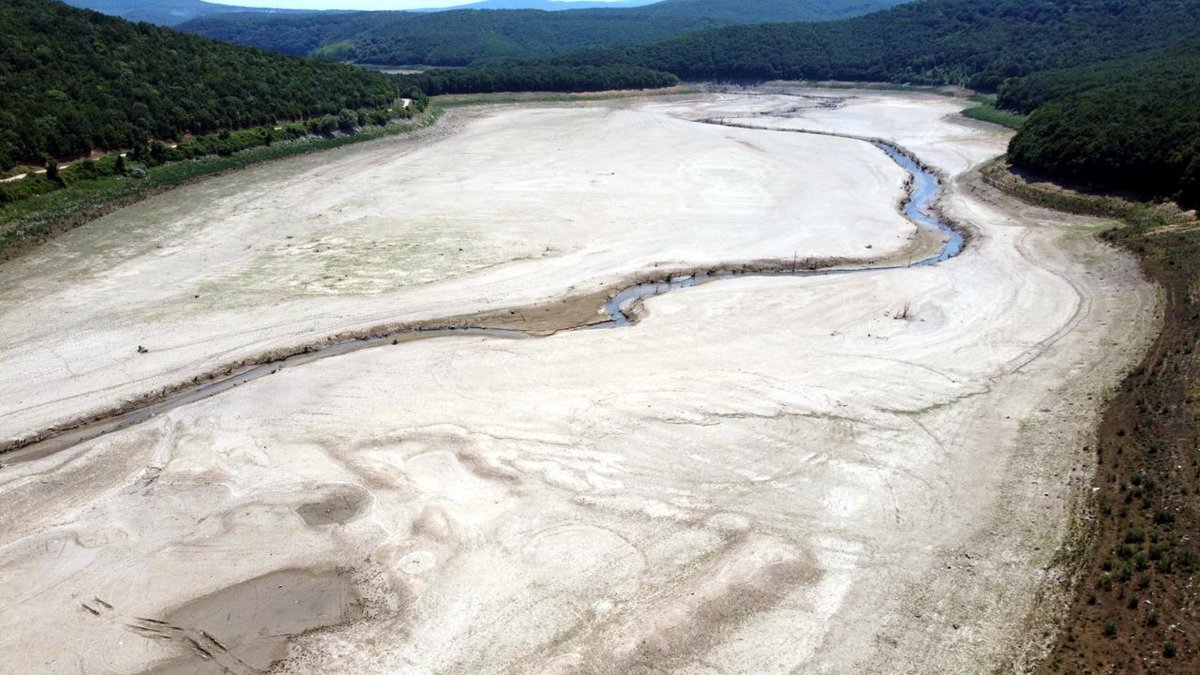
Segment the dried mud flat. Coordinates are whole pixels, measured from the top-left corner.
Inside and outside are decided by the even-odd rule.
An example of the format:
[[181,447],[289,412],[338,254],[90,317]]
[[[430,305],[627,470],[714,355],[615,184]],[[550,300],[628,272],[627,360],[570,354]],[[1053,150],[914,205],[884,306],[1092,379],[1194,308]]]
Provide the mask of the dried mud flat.
[[[873,146],[850,139],[771,131],[797,128],[893,140],[948,178],[941,209],[973,234],[967,252],[936,267],[805,278],[741,278],[648,299],[640,324],[522,341],[458,336],[366,350],[289,369],[102,438],[0,472],[0,645],[13,672],[967,672],[1026,667],[1052,637],[1070,521],[1091,477],[1093,454],[1084,451],[1104,393],[1138,357],[1155,327],[1158,297],[1130,259],[1093,239],[1102,224],[1022,207],[981,186],[971,167],[1003,151],[1004,133],[955,121],[959,103],[937,97],[837,91],[579,106],[503,108],[472,116],[456,134],[422,144],[386,143],[216,179],[154,199],[71,233],[43,254],[0,269],[2,435],[11,439],[176,382],[247,355],[365,325],[542,304],[654,268],[773,258],[897,256],[914,244],[914,227],[896,213],[905,175]],[[734,118],[764,130],[698,125],[699,118]]]

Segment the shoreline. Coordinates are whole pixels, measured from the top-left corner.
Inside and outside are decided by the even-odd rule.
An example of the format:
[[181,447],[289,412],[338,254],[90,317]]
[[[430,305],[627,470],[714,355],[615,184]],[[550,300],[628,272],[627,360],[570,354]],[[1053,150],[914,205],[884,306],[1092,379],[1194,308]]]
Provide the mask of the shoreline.
[[[1055,633],[1047,639],[1043,656],[1033,661],[1033,672],[1045,674],[1100,668],[1132,659],[1145,667],[1188,670],[1200,663],[1200,653],[1195,648],[1198,628],[1187,608],[1197,598],[1186,577],[1198,567],[1193,541],[1197,536],[1194,504],[1174,497],[1195,490],[1200,477],[1178,469],[1195,463],[1188,458],[1198,425],[1194,414],[1190,414],[1192,388],[1200,375],[1200,366],[1191,355],[1196,300],[1189,290],[1200,278],[1200,265],[1186,254],[1200,242],[1200,224],[1193,214],[1104,195],[1080,193],[1051,183],[1031,183],[1008,169],[1001,156],[981,170],[985,184],[1021,202],[1066,213],[1111,219],[1120,223],[1097,238],[1134,255],[1144,275],[1163,291],[1163,317],[1144,353],[1104,402],[1092,438],[1097,445],[1083,449],[1093,454],[1095,469],[1073,512],[1067,537],[1055,556],[1067,579],[1045,590],[1060,606],[1048,608],[1055,616]],[[1141,492],[1140,508],[1130,508],[1128,497]],[[1144,480],[1164,485],[1163,490],[1142,489]]]
[[299,156],[382,140],[398,138],[424,140],[423,132],[439,129],[446,110],[432,106],[410,124],[397,124],[372,128],[356,134],[329,138],[317,137],[291,143],[255,147],[227,157],[216,155],[162,165],[155,169],[176,168],[187,174],[179,178],[165,178],[161,184],[155,184],[151,178],[129,179],[109,197],[87,190],[71,191],[71,187],[9,204],[6,208],[21,208],[31,200],[50,198],[56,201],[68,200],[66,205],[48,204],[24,217],[14,216],[15,223],[2,223],[0,233],[0,265],[14,260],[72,230],[139,202],[173,190],[250,168],[288,160]]

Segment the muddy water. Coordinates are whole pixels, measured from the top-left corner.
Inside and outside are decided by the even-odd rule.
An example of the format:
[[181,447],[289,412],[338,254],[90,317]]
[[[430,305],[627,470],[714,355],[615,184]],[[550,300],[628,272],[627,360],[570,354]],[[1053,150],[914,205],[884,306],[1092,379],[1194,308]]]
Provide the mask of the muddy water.
[[[249,368],[230,376],[195,386],[124,413],[62,431],[0,457],[7,463],[30,461],[137,424],[190,403],[208,398],[250,381],[276,373],[280,370],[368,348],[434,338],[470,335],[509,339],[530,338],[538,336],[530,331],[479,328],[413,329],[367,339],[353,339]],[[940,183],[936,175],[898,147],[882,141],[867,141],[879,148],[910,175],[909,195],[902,208],[904,215],[922,228],[944,235],[944,243],[937,253],[924,259],[901,265],[870,265],[829,268],[817,270],[797,269],[796,264],[773,271],[701,273],[678,277],[669,281],[638,284],[622,290],[603,306],[610,320],[592,328],[617,328],[627,326],[634,322],[629,309],[639,301],[674,290],[737,276],[816,276],[857,273],[937,264],[960,253],[965,243],[964,237],[935,213],[934,206],[940,194]],[[562,326],[564,331],[575,326]]]
[[287,656],[287,638],[315,629],[346,623],[361,615],[361,606],[348,577],[343,573],[305,570],[283,570],[243,582],[190,602],[166,614],[163,619],[139,618],[128,627],[140,635],[176,645],[185,655],[145,671],[144,675],[249,675],[264,672],[275,662]]

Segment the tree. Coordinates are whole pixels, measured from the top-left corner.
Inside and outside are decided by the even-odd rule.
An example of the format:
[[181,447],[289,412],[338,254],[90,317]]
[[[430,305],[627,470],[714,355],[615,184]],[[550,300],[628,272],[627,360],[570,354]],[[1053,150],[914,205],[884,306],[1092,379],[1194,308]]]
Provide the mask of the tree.
[[1185,207],[1190,208],[1200,208],[1200,154],[1196,154],[1191,160],[1180,182],[1180,191],[1178,197],[1179,202]]
[[167,148],[162,142],[155,140],[150,145],[149,154],[150,162],[155,165],[159,165],[164,164],[167,160]]
[[339,112],[337,119],[337,124],[338,128],[347,133],[353,133],[357,127],[359,122],[358,113],[353,110],[344,109]]

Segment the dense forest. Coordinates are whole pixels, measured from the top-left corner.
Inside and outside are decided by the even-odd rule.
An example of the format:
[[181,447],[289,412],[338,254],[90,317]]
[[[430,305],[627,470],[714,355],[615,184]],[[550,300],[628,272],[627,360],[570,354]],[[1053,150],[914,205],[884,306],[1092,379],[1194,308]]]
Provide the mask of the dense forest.
[[1200,0],[928,0],[856,18],[828,23],[796,23],[725,27],[642,46],[591,49],[561,57],[561,63],[584,65],[626,63],[674,73],[684,79],[826,79],[962,85],[993,92],[1005,79],[1050,69],[1088,65],[1194,39],[1200,32]]
[[1032,79],[1033,84],[1013,84],[1009,96],[1021,92],[1020,102],[1026,106],[1030,100],[1047,101],[1035,110],[1010,144],[1009,156],[1014,165],[1042,176],[1084,184],[1094,188],[1132,191],[1139,197],[1173,197],[1186,207],[1200,207],[1200,58],[1192,48],[1174,58],[1157,57],[1120,62],[1075,73],[1059,72]]
[[588,47],[649,42],[724,25],[757,21],[824,20],[847,17],[892,6],[903,0],[672,0],[640,8],[555,11],[520,10],[516,11],[468,10],[427,13],[401,12],[373,12],[287,16],[260,14],[222,14],[184,23],[178,28],[209,38],[286,53],[373,64],[422,64],[438,66],[464,66],[483,60],[557,54]]
[[543,65],[539,66],[453,69],[438,69],[398,78],[407,86],[416,86],[429,95],[523,91],[574,92],[628,89],[647,89],[669,87],[678,84],[679,80],[671,74],[630,66],[590,66],[578,67]]
[[332,60],[379,64],[423,64],[441,66],[464,66],[480,59],[553,54],[586,46],[641,43],[719,25],[714,19],[689,17],[648,20],[627,10],[585,10],[550,12],[531,10],[500,11],[490,10],[469,10],[433,13],[371,12],[342,15],[313,15],[294,17],[253,14],[227,14],[183,23],[179,29],[213,39],[272,50],[286,54],[311,55]]
[[1179,80],[1190,80],[1200,77],[1200,42],[1193,42],[1182,45],[1150,51],[1133,57],[1108,61],[1084,67],[1045,71],[1024,77],[1011,79],[1003,83],[999,89],[997,103],[999,107],[1026,114],[1052,100],[1105,85],[1168,78]]
[[912,0],[681,0],[664,0],[640,9],[639,14],[649,17],[680,16],[703,16],[734,23],[751,23],[836,20],[876,12]]
[[146,139],[176,139],[187,133],[200,133],[337,114],[343,110],[388,107],[400,93],[400,83],[385,76],[356,67],[282,56],[248,48],[226,45],[145,24],[135,24],[48,0],[0,0],[0,80],[4,94],[0,99],[0,171],[19,161],[42,163],[47,156],[62,157],[86,153],[92,149],[127,148]]

